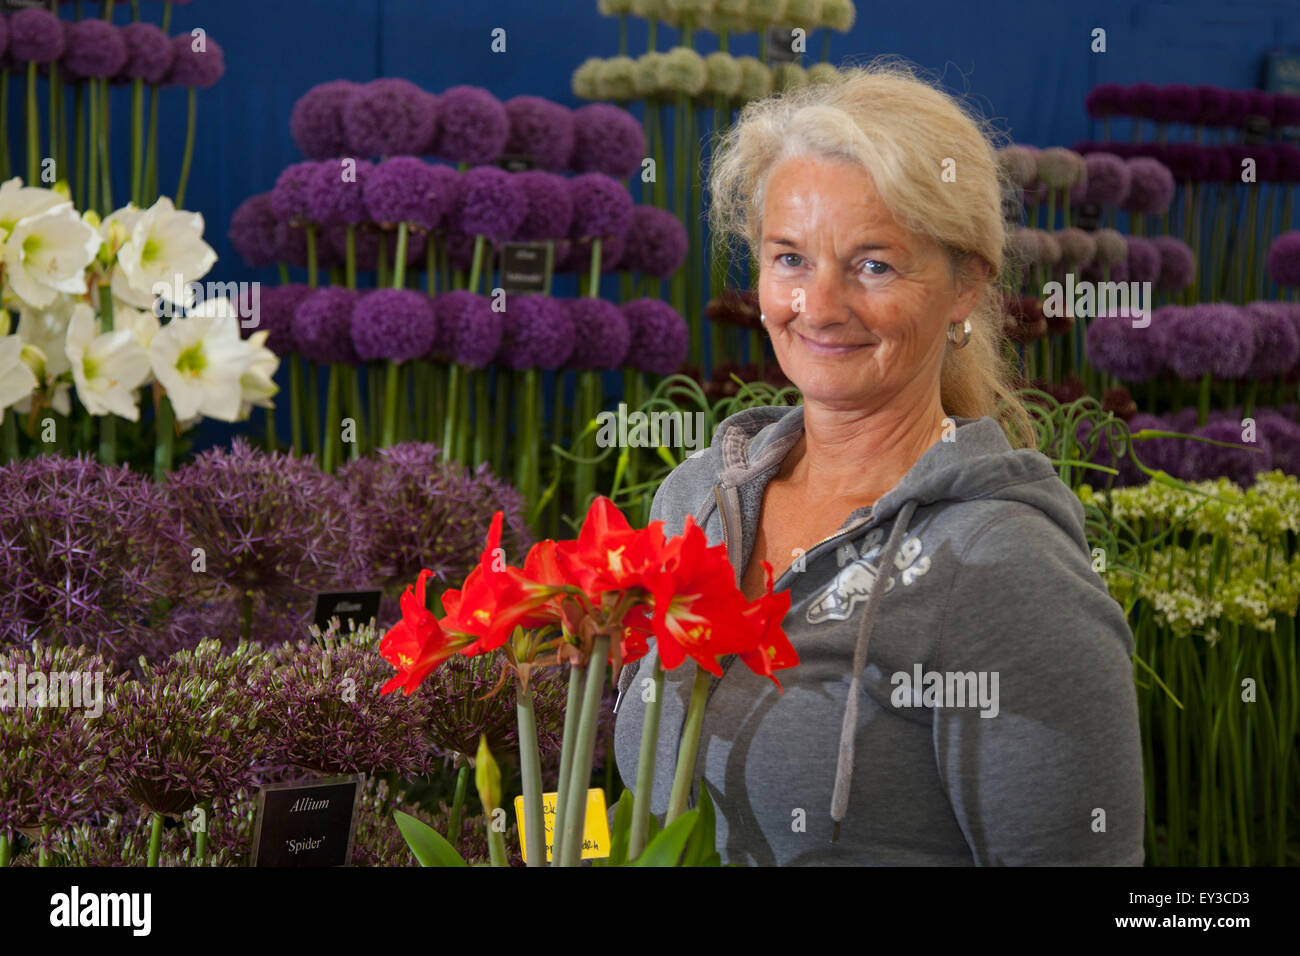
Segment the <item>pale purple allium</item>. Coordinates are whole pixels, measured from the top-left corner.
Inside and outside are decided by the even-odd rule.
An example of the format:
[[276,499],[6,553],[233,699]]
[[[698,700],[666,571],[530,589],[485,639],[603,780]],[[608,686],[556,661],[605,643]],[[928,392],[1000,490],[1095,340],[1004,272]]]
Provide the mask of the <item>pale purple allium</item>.
[[610,176],[624,178],[631,175],[639,169],[646,154],[645,140],[641,124],[625,109],[605,103],[591,103],[574,111],[574,146],[569,168],[578,173],[600,173]]
[[276,239],[276,225],[279,220],[273,208],[270,193],[262,193],[248,197],[236,209],[232,215],[228,232],[228,239],[249,267],[258,268],[273,264],[278,260],[278,249]]
[[680,266],[685,259],[689,244],[686,229],[676,216],[664,209],[649,205],[638,205],[633,208],[626,237],[626,249],[620,263],[621,269],[661,278],[669,278]]
[[1086,169],[1086,201],[1105,206],[1121,206],[1127,198],[1131,183],[1131,173],[1128,165],[1123,159],[1111,152],[1091,152],[1084,157]]
[[1254,355],[1254,330],[1248,316],[1235,305],[1214,304],[1183,307],[1171,326],[1166,360],[1169,367],[1181,380],[1198,379],[1206,373],[1221,378],[1240,378],[1249,367]]
[[1300,357],[1300,339],[1290,314],[1292,310],[1288,303],[1253,302],[1243,308],[1254,326],[1255,338],[1254,358],[1244,374],[1247,379],[1264,379],[1284,374],[1292,368]]
[[1268,443],[1271,455],[1272,467],[1280,469],[1286,474],[1300,477],[1300,424],[1271,408],[1260,408],[1256,413],[1259,429]]
[[338,474],[349,498],[351,513],[357,527],[355,543],[359,562],[369,569],[372,582],[390,597],[397,597],[415,581],[423,568],[434,572],[429,588],[435,590],[459,586],[479,561],[494,513],[500,509],[504,514],[502,545],[508,562],[521,567],[525,553],[533,541],[525,520],[525,504],[517,490],[481,466],[476,472],[457,462],[443,462],[438,446],[428,443],[407,442],[380,449],[375,455],[347,463]]
[[[1156,470],[1162,470],[1173,475],[1182,456],[1180,450],[1181,440],[1165,438],[1151,438],[1129,442],[1132,451],[1144,466]],[[1121,453],[1115,466],[1120,473],[1116,484],[1131,486],[1147,483],[1148,479],[1131,461],[1129,454]],[[1138,413],[1127,424],[1131,434],[1145,429],[1156,430],[1179,430],[1164,419],[1145,413]]]
[[349,98],[360,88],[360,84],[346,80],[334,80],[315,85],[296,101],[290,115],[290,132],[296,144],[306,158],[316,160],[332,159],[348,153],[348,141],[343,124],[343,109]]
[[359,361],[351,336],[352,312],[359,294],[355,291],[340,287],[324,287],[316,290],[304,298],[294,312],[293,333],[300,354],[314,362],[355,364]]
[[1269,445],[1266,437],[1258,431],[1253,446],[1242,441],[1242,428],[1239,419],[1213,422],[1195,430],[1194,434],[1205,438],[1247,446],[1243,448],[1229,448],[1196,441],[1185,441],[1186,471],[1190,480],[1198,481],[1227,477],[1242,488],[1253,486],[1257,473],[1272,470],[1272,463]]
[[520,241],[532,241],[563,238],[568,236],[573,217],[573,198],[568,186],[567,178],[553,173],[540,170],[530,170],[514,174],[517,183],[521,188],[527,200],[528,211],[517,231],[515,238]]
[[150,85],[160,84],[165,80],[175,59],[175,53],[167,36],[155,25],[141,21],[125,25],[122,29],[122,35],[127,51],[127,58],[119,74],[121,81],[139,79]]
[[1267,257],[1267,268],[1270,276],[1277,285],[1289,287],[1300,286],[1300,231],[1291,231],[1277,236],[1271,243]]
[[627,355],[630,343],[630,327],[627,318],[617,305],[603,299],[584,297],[567,300],[569,314],[574,326],[574,348],[567,361],[569,367],[582,370],[610,370],[619,368]]
[[1200,110],[1200,100],[1196,90],[1185,84],[1169,84],[1157,89],[1154,118],[1161,122],[1196,123]]
[[396,78],[380,78],[364,84],[342,103],[342,118],[349,152],[367,156],[419,155],[426,149],[441,118],[438,99],[407,80]]
[[71,23],[67,29],[65,46],[59,63],[73,73],[83,77],[108,78],[117,74],[127,62],[128,50],[122,31],[112,24],[97,18],[90,18]]
[[436,330],[436,320],[430,299],[425,293],[407,289],[380,289],[360,297],[353,308],[351,337],[358,356],[363,361],[378,360],[407,361],[425,356],[433,346]]
[[1146,157],[1137,157],[1127,160],[1131,177],[1129,194],[1122,207],[1131,213],[1159,214],[1167,211],[1174,195],[1175,183],[1169,170],[1157,160]]
[[1159,251],[1150,240],[1139,237],[1128,237],[1128,275],[1130,281],[1155,283],[1160,273],[1161,260]]
[[321,165],[315,161],[305,161],[289,165],[280,173],[274,186],[270,193],[272,208],[277,216],[291,222],[300,222],[311,221],[310,205],[314,179]]
[[1167,322],[1156,322],[1154,315],[1149,326],[1135,327],[1132,315],[1112,313],[1093,318],[1087,328],[1085,346],[1087,361],[1095,368],[1129,383],[1139,383],[1147,381],[1160,373],[1164,367],[1167,347]]
[[455,211],[449,220],[453,228],[467,235],[482,235],[495,242],[502,242],[512,240],[528,212],[527,196],[512,174],[495,167],[479,166],[461,173]]
[[506,311],[502,313],[503,323],[502,341],[496,360],[506,368],[518,370],[531,368],[554,369],[564,365],[575,348],[575,329],[569,311],[561,300],[542,295],[508,296]]
[[36,63],[47,64],[58,59],[63,51],[65,43],[65,31],[58,17],[44,9],[32,8],[17,11],[7,20],[9,40],[7,54],[16,64]]
[[1188,245],[1181,240],[1167,236],[1160,236],[1149,240],[1160,256],[1160,271],[1156,286],[1161,290],[1180,291],[1190,284],[1195,274],[1196,262],[1195,255]]
[[436,132],[422,151],[452,162],[465,162],[472,165],[494,162],[504,151],[510,131],[510,121],[504,105],[489,91],[481,87],[466,85],[448,87],[438,98],[438,123]]
[[306,229],[301,227],[292,225],[288,221],[281,220],[276,223],[275,232],[275,254],[277,261],[300,268],[305,268],[307,263],[307,240]]
[[685,320],[671,305],[659,299],[643,298],[624,303],[621,308],[628,321],[630,333],[630,343],[626,358],[627,364],[634,369],[660,375],[668,375],[677,371],[685,360],[689,349],[689,329]]
[[436,296],[433,305],[437,320],[437,337],[431,351],[436,355],[473,368],[483,368],[490,364],[500,347],[503,330],[503,314],[492,309],[491,301],[487,297],[464,290],[453,290]]
[[521,95],[506,101],[504,106],[509,122],[509,135],[504,149],[506,153],[530,155],[539,170],[562,171],[568,168],[575,141],[575,125],[573,113],[569,108],[541,97]]
[[571,238],[579,239],[592,236],[624,236],[630,226],[634,204],[625,186],[617,180],[601,173],[589,173],[573,177],[569,182],[574,210],[574,217],[570,230]]
[[188,33],[173,36],[171,42],[174,53],[174,59],[166,81],[169,85],[205,89],[213,87],[225,73],[224,54],[220,45],[210,36],[202,37],[202,49],[196,49],[201,40]]
[[308,183],[306,192],[309,218],[313,221],[327,225],[354,225],[367,221],[369,217],[363,195],[366,182],[374,167],[370,162],[353,157],[320,160]]

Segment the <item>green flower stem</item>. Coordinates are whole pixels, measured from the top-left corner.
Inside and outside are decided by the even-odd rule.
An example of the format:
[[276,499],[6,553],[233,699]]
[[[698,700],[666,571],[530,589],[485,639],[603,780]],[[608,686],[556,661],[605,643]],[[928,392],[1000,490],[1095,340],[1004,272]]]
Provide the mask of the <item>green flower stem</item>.
[[[8,106],[9,70],[0,70],[0,176],[7,180],[11,175],[11,159],[8,140],[8,126],[7,122]],[[80,90],[78,90],[77,99],[78,106],[80,106]]]
[[144,127],[144,98],[143,79],[136,78],[132,84],[131,117],[131,199],[138,207],[143,203],[144,153],[143,133]]
[[147,863],[147,867],[157,867],[160,854],[163,828],[163,815],[155,810],[152,816],[152,821]]
[[553,826],[552,866],[560,866],[563,829],[567,813],[568,781],[573,762],[583,678],[586,669],[570,665],[569,676],[563,729],[562,733],[560,763],[558,778],[556,811]]
[[322,468],[328,475],[333,473],[338,461],[341,435],[339,425],[339,416],[341,380],[345,368],[339,363],[332,363],[330,367],[325,418],[324,448],[322,458]]
[[[86,111],[85,92],[82,86],[77,86],[73,93],[74,102],[73,111],[73,175],[69,182],[73,189],[74,200],[78,208],[86,207]],[[7,97],[2,91],[7,87],[8,74],[6,70],[0,83],[0,114],[6,110]],[[9,165],[8,147],[5,143],[3,166],[7,177]],[[0,119],[0,136],[4,135],[3,119]]]
[[546,848],[542,793],[542,778],[534,706],[534,689],[530,686],[526,691],[516,682],[516,699],[522,781],[524,795],[525,829],[527,865],[531,867],[545,866],[546,861]]
[[448,368],[446,396],[447,408],[444,424],[442,446],[442,461],[447,464],[454,456],[454,443],[457,439],[456,426],[459,416],[462,388],[461,383],[462,373],[459,364],[451,363]]
[[[100,439],[99,458],[102,464],[114,466],[117,462],[117,426],[115,414],[109,413],[102,416],[100,423]],[[110,285],[99,286],[101,332],[108,333],[114,331],[113,299]]]
[[3,410],[3,422],[0,427],[3,431],[4,454],[6,462],[17,461],[20,457],[18,437],[17,412],[10,408]]
[[685,811],[691,788],[711,676],[707,670],[697,666],[679,752],[665,824],[669,825]]
[[290,415],[292,450],[295,455],[301,455],[304,450],[302,427],[303,378],[302,374],[301,357],[295,353],[290,356],[289,361],[290,387]]
[[99,191],[100,185],[98,139],[99,113],[98,104],[98,89],[95,83],[89,81],[85,84],[87,117],[87,177],[86,208],[97,210],[99,206]]
[[1210,408],[1211,392],[1211,376],[1208,372],[1202,375],[1199,385],[1197,411],[1198,409],[1198,428],[1206,425]]
[[27,174],[25,185],[34,186],[39,182],[40,154],[41,145],[37,96],[37,63],[31,60],[27,66],[26,101],[26,122]]
[[397,441],[397,417],[400,367],[399,363],[390,360],[386,365],[382,438],[380,447],[389,447]]
[[176,194],[174,202],[177,209],[183,208],[184,198],[190,172],[193,154],[196,126],[197,92],[196,87],[190,87],[188,91],[186,140]]
[[408,223],[404,221],[398,224],[397,239],[393,266],[392,289],[402,289],[405,283],[408,237]]
[[478,285],[482,271],[484,247],[484,236],[480,234],[475,236],[471,266],[469,278],[466,286],[469,291],[477,293]]
[[445,426],[446,374],[446,368],[441,365],[431,365],[429,371],[430,413],[424,440],[431,442],[438,441]]
[[522,413],[521,428],[516,449],[516,482],[527,502],[535,502],[538,493],[540,481],[539,460],[541,452],[540,421],[539,409],[540,401],[540,377],[537,369],[531,368],[523,371],[520,378],[520,390],[522,394]]
[[158,198],[157,170],[158,166],[158,145],[159,107],[161,94],[159,86],[153,84],[150,91],[150,106],[148,140],[148,148],[146,152],[144,183],[144,201],[142,205],[152,205]]
[[155,437],[154,478],[157,482],[163,482],[172,468],[175,431],[174,411],[168,397],[164,394],[159,397],[156,410]]
[[109,142],[111,128],[109,87],[107,79],[90,80],[89,83],[99,86],[99,96],[98,103],[101,113],[98,129],[98,141],[100,153],[100,171],[102,179],[100,212],[106,216],[113,208],[111,169],[111,152]]
[[347,369],[348,403],[349,414],[355,424],[354,440],[351,444],[349,458],[354,461],[370,450],[366,423],[365,410],[360,387],[360,369],[352,367]]
[[592,238],[591,259],[588,280],[588,298],[599,298],[600,269],[601,261],[602,237],[597,236]]
[[345,282],[348,289],[356,289],[357,274],[355,226],[350,223],[346,225],[345,236]]
[[315,455],[318,462],[322,457],[321,426],[320,420],[318,368],[314,363],[308,363],[307,368],[307,398],[306,405],[308,433],[311,453]]
[[48,824],[41,826],[41,840],[38,853],[38,867],[50,867],[50,862],[48,848],[49,838],[51,830],[50,826]]
[[564,855],[561,866],[576,866],[580,863],[586,812],[587,792],[591,777],[596,732],[601,702],[603,695],[610,638],[609,634],[599,633],[593,639],[591,655],[587,665],[582,708],[575,747],[574,760],[568,782],[567,809],[564,824]]
[[487,830],[488,834],[489,855],[491,867],[507,867],[508,863],[504,841],[504,834],[493,828],[489,814]]
[[314,289],[318,287],[317,245],[316,228],[315,224],[309,223],[306,228],[307,280],[309,288]]
[[465,756],[457,753],[456,760],[459,766],[453,797],[452,805],[449,814],[447,839],[454,847],[459,845],[462,825],[462,815],[470,773],[470,768]]
[[278,448],[278,439],[276,427],[276,411],[273,407],[264,409],[265,427],[265,448],[268,453],[274,453]]
[[0,868],[8,867],[12,857],[12,845],[9,837],[7,833],[0,833]]
[[650,807],[652,796],[664,675],[661,661],[656,657],[652,681],[652,697],[646,702],[635,785],[632,822],[629,840],[628,858],[633,861],[640,855],[646,844]]
[[56,179],[66,178],[62,165],[58,163],[61,135],[61,131],[59,123],[62,89],[58,61],[49,63],[48,70],[48,139],[49,145],[48,156],[56,160]]
[[474,415],[475,424],[473,430],[473,463],[475,468],[489,459],[491,425],[489,411],[488,369],[475,369],[472,375],[474,390]]

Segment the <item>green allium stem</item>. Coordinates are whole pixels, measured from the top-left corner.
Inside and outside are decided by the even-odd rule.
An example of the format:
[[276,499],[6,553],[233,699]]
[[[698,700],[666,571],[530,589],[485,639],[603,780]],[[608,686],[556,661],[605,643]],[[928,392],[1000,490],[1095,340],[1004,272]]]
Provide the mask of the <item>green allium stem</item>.
[[160,854],[163,829],[163,815],[155,810],[152,816],[152,821],[147,863],[147,867],[157,867]]
[[589,786],[594,755],[595,737],[604,687],[610,640],[609,634],[599,633],[594,637],[584,685],[583,700],[575,747],[574,760],[568,782],[567,809],[564,824],[564,857],[561,861],[561,866],[577,866],[580,862],[586,811],[587,791]]
[[708,671],[697,666],[679,752],[665,824],[669,825],[685,811],[694,777],[694,771],[711,676]]
[[653,786],[664,675],[661,661],[656,656],[652,687],[652,696],[646,703],[641,739],[634,793],[633,813],[629,843],[628,858],[633,861],[642,853],[646,843]]
[[530,686],[526,692],[517,682],[516,687],[516,697],[522,782],[524,794],[526,853],[528,867],[539,867],[546,865],[546,846],[542,794],[542,780],[534,706],[534,689]]
[[570,665],[558,778],[556,811],[553,827],[552,866],[561,866],[560,852],[563,842],[564,823],[567,816],[568,781],[573,763],[583,677],[586,669]]
[[454,846],[459,846],[462,823],[462,815],[467,789],[470,772],[470,768],[468,762],[463,755],[458,754],[456,758],[460,764],[457,776],[449,818],[447,839]]
[[174,204],[177,209],[183,208],[185,193],[190,172],[193,155],[196,125],[197,97],[197,91],[195,87],[188,88],[187,125],[186,139],[182,162]]

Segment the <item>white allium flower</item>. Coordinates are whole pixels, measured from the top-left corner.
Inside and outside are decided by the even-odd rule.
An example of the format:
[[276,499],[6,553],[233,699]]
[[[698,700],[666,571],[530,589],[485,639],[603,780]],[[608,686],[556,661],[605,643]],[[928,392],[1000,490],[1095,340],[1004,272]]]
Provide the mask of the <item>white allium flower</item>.
[[105,333],[98,333],[96,315],[88,305],[78,304],[72,313],[67,336],[66,353],[71,365],[78,396],[92,415],[116,414],[131,421],[138,421],[139,413],[136,391],[149,375],[149,358],[130,329],[120,329]]

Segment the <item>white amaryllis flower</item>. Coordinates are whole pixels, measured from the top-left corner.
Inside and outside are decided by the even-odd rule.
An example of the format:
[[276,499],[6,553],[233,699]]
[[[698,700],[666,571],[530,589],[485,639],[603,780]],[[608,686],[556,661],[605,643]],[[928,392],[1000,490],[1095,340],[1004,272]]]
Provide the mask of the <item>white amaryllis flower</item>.
[[271,399],[279,390],[273,379],[279,364],[279,358],[264,345],[270,331],[263,330],[254,333],[245,341],[250,357],[250,364],[240,379],[241,395],[240,419],[246,419],[254,406],[270,409],[275,408]]
[[70,369],[65,349],[66,337],[71,317],[76,301],[67,295],[60,295],[48,306],[41,309],[24,309],[20,312],[17,333],[25,345],[37,347],[45,357],[45,378],[48,383]]
[[252,359],[245,342],[240,338],[237,323],[231,318],[214,315],[194,315],[172,320],[153,336],[150,351],[154,376],[167,392],[179,422],[199,415],[229,422],[238,421],[242,391],[240,381]]
[[68,202],[66,198],[53,190],[37,187],[24,186],[20,177],[14,177],[0,185],[0,240],[6,237],[20,220],[43,213]]
[[131,421],[139,420],[136,391],[144,382],[149,372],[149,355],[140,346],[132,330],[121,329],[106,333],[98,333],[96,315],[88,305],[78,304],[73,311],[66,339],[66,353],[71,366],[78,397],[92,415],[116,414]]
[[[204,221],[201,214],[177,211],[168,197],[161,197],[154,205],[134,219],[128,241],[119,249],[112,280],[112,294],[139,309],[153,308],[156,286],[182,290],[178,304],[187,307],[191,304],[187,283],[205,276],[217,259],[215,252],[203,239]],[[125,213],[121,221],[125,224],[131,217]],[[176,301],[176,296],[163,295],[169,301]]]
[[23,343],[16,334],[0,337],[0,422],[2,422],[6,410],[9,406],[28,398],[38,385],[36,377],[22,358]]
[[99,233],[82,219],[69,201],[16,222],[4,242],[4,263],[10,290],[27,306],[43,308],[55,303],[59,292],[82,294],[87,290],[86,268],[94,259],[101,243]]

